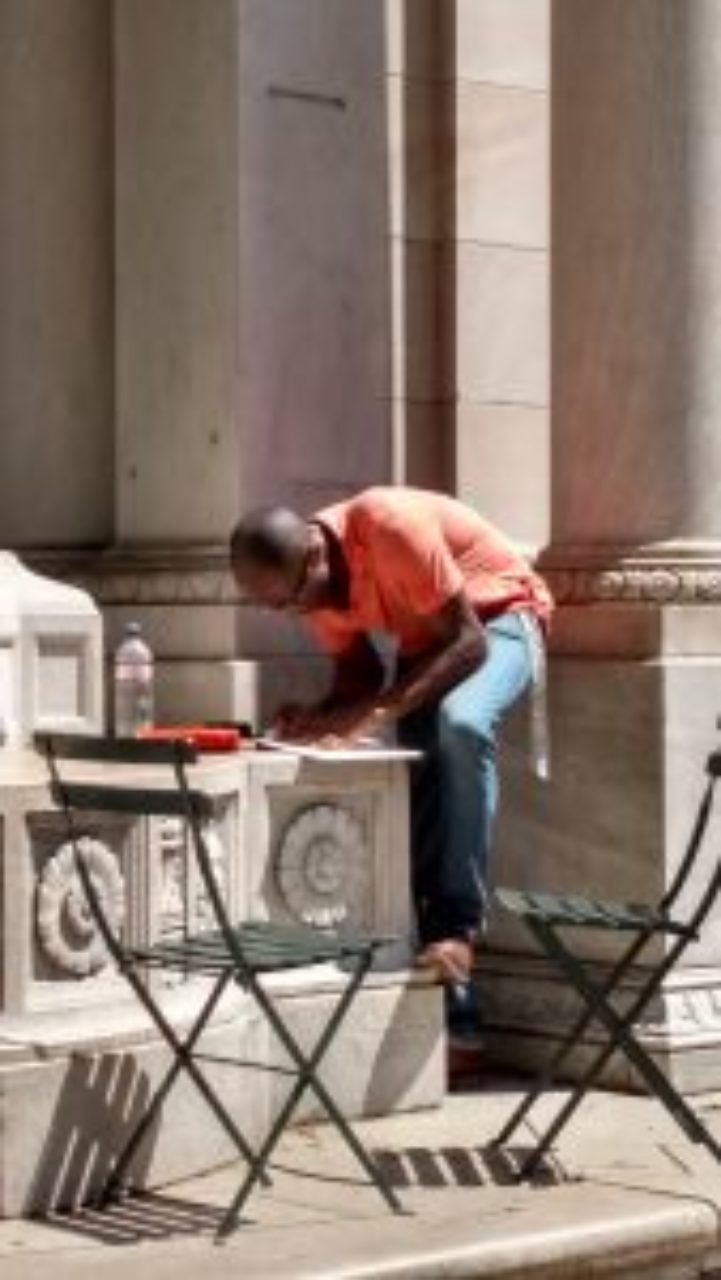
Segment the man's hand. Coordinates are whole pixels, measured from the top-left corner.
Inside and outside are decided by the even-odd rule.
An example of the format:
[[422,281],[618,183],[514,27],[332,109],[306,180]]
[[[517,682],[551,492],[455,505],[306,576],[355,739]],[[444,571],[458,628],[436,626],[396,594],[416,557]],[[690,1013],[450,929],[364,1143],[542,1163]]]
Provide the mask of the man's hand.
[[382,725],[384,714],[373,702],[365,701],[345,705],[324,704],[314,707],[291,705],[281,708],[275,716],[272,727],[279,738],[289,741],[323,744],[325,740],[339,742],[351,742],[356,739],[376,733]]

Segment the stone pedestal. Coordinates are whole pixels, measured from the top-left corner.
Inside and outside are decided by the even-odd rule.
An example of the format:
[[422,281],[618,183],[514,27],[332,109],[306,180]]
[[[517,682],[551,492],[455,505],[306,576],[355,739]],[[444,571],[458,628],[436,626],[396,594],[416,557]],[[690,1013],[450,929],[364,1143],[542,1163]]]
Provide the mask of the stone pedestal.
[[[0,756],[2,915],[0,922],[0,1214],[11,1215],[77,1203],[96,1189],[125,1132],[167,1065],[167,1053],[126,985],[109,969],[105,953],[78,904],[78,890],[60,817],[51,807],[40,760],[16,754]],[[408,968],[410,945],[405,764],[391,757],[357,765],[301,762],[293,755],[248,753],[198,764],[196,783],[215,797],[216,815],[210,839],[216,871],[232,916],[356,924],[399,936],[399,944],[379,957],[379,968],[371,975],[326,1064],[327,1083],[351,1116],[438,1104],[444,1088],[443,1022],[440,991]],[[183,910],[184,844],[176,822],[105,817],[89,829],[95,873],[102,879],[117,921],[135,940],[151,940],[177,927]],[[137,1167],[141,1179],[150,1186],[205,1169],[235,1156],[193,1086],[184,1081],[172,1095]],[[222,1002],[209,1032],[209,1050],[280,1066],[283,1054],[248,999],[240,991]],[[305,1041],[313,1034],[344,978],[330,965],[271,979],[296,1031]],[[281,1082],[273,1073],[214,1068],[228,1106],[253,1143],[280,1102]],[[206,989],[201,979],[162,981],[162,1005],[178,1030],[189,1025]],[[191,874],[186,884],[191,924],[201,925],[209,919],[206,900]],[[307,1099],[298,1116],[315,1113]]]
[[102,656],[102,622],[98,611],[87,593],[30,572],[12,552],[0,552],[0,734],[3,747],[27,746],[35,730],[52,729],[80,732],[101,731],[103,717]]

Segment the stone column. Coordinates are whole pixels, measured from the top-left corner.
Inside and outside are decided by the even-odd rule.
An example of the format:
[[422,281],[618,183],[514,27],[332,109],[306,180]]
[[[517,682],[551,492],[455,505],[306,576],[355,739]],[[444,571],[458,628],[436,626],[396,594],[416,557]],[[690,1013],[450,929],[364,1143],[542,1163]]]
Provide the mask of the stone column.
[[[658,899],[677,866],[702,791],[705,756],[716,743],[721,697],[721,433],[721,38],[721,5],[710,0],[682,6],[671,0],[556,0],[553,11],[552,432],[553,543],[545,564],[560,604],[554,635],[551,698],[554,777],[549,787],[532,783],[515,765],[511,768],[500,851],[498,879],[638,900]],[[721,1079],[721,939],[718,911],[641,1030],[666,1067],[689,1089],[717,1087]],[[495,963],[503,1017],[517,1027],[551,1039],[570,1011],[538,961],[506,958]],[[715,818],[692,888],[698,890],[714,867],[721,825]],[[588,955],[605,964],[610,947],[589,938]],[[536,1056],[533,1040],[511,1040],[521,1058]]]
[[456,490],[460,496],[525,544],[539,549],[548,543],[549,433],[549,255],[548,250],[549,0],[458,0],[441,8],[453,31],[454,64],[451,117],[455,154],[453,188],[446,201],[444,260],[447,264],[445,316],[456,335],[452,354],[456,457]]
[[114,621],[139,613],[162,663],[159,708],[164,715],[263,715],[257,667],[231,665],[232,657],[275,659],[274,693],[281,698],[300,642],[295,629],[263,626],[263,620],[237,608],[227,571],[226,536],[244,507],[284,500],[306,511],[391,474],[390,354],[383,2],[359,5],[351,0],[153,0],[124,0],[115,6],[117,250],[117,551],[96,586]]
[[111,21],[109,0],[5,0],[0,6],[0,510],[0,545],[18,548],[107,544],[113,536],[113,275]]

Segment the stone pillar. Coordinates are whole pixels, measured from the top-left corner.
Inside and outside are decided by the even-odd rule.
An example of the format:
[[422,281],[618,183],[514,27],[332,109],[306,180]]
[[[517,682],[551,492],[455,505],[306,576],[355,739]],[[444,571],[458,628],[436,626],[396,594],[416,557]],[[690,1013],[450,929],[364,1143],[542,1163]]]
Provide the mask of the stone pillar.
[[[553,12],[553,297],[553,543],[545,564],[560,604],[554,635],[551,701],[554,775],[549,787],[530,782],[512,758],[497,878],[637,900],[658,899],[679,861],[703,787],[705,755],[717,742],[717,719],[721,706],[721,440],[717,423],[721,402],[721,6],[712,0],[681,6],[670,0],[556,0]],[[687,1089],[717,1087],[721,1081],[721,939],[718,911],[641,1029],[647,1042]],[[570,1014],[539,961],[517,953],[493,960],[500,1019],[539,1038],[501,1040],[501,1053],[532,1058]],[[715,818],[692,888],[698,890],[715,865],[721,823]],[[603,965],[610,955],[607,940],[589,937],[587,954]],[[497,936],[500,949],[526,945],[504,933]],[[608,1077],[628,1084],[618,1066]]]
[[0,7],[0,420],[0,545],[18,548],[106,544],[113,536],[113,281],[111,0],[5,0]]
[[549,0],[385,0],[388,28],[387,66],[393,350],[392,387],[395,480],[455,492],[525,542],[539,548],[548,541],[548,364],[549,296],[548,226]]
[[449,125],[455,154],[443,228],[443,259],[446,266],[444,315],[455,336],[447,355],[451,376],[458,495],[506,529],[513,537],[534,548],[546,546],[549,530],[549,255],[548,250],[549,0],[461,0],[441,7],[447,25],[455,28],[449,37],[454,59]]
[[443,307],[448,271],[442,244],[453,195],[452,98],[448,83],[452,68],[452,23],[446,20],[452,9],[433,0],[383,0],[386,19],[386,78],[389,197],[388,240],[389,244],[392,350],[390,394],[393,428],[393,481],[436,489],[452,489],[454,466],[452,324],[446,324]]
[[156,0],[125,0],[115,7],[117,206],[117,469],[118,551],[97,585],[102,600],[114,609],[114,621],[139,611],[161,659],[160,714],[189,715],[262,714],[255,668],[228,665],[233,657],[277,659],[276,695],[300,646],[298,634],[237,610],[226,564],[226,537],[242,508],[280,500],[308,510],[391,474],[388,194],[384,91],[384,4],[342,0]]

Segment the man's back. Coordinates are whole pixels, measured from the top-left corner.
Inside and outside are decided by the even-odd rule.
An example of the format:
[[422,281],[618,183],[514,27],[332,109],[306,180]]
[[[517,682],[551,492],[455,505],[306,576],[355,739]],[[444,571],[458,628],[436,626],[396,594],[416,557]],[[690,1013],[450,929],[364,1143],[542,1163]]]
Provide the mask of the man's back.
[[427,643],[427,619],[463,590],[480,618],[485,621],[506,610],[529,609],[544,622],[551,612],[551,600],[544,583],[501,532],[465,504],[446,495],[411,488],[378,486],[318,512],[314,519],[337,537],[350,571],[350,600],[348,609],[320,609],[307,618],[322,644],[338,652],[359,631],[383,630],[395,635],[403,652],[420,652]]

